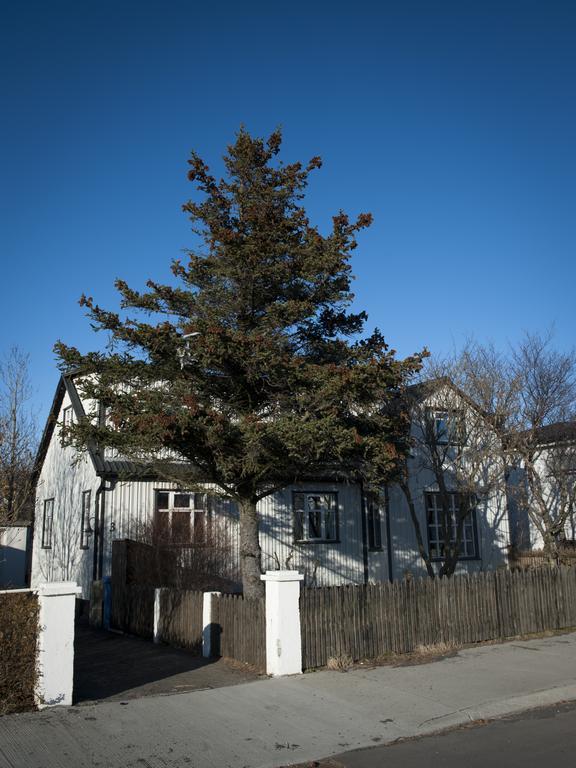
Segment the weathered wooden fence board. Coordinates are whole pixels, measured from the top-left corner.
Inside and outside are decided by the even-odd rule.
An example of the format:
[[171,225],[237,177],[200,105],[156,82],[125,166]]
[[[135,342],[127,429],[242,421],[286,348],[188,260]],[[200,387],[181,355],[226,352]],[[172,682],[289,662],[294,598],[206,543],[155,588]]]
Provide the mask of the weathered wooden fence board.
[[160,594],[159,634],[162,641],[175,646],[186,648],[196,653],[202,653],[203,607],[203,593],[199,591],[170,589],[161,589]]
[[460,645],[552,630],[576,627],[576,567],[562,566],[522,571],[503,571],[457,576],[447,579],[423,579],[389,583],[303,589],[300,600],[303,664],[305,669],[326,665],[331,658],[374,659],[392,653],[408,653],[421,646],[429,646],[441,643]]
[[132,634],[148,638],[153,636],[154,610],[154,587],[130,584],[113,584],[112,588],[111,611],[111,624],[113,628]]
[[266,670],[265,619],[265,599],[244,599],[243,595],[225,594],[213,597],[212,632],[212,639],[217,655],[234,659],[252,665],[261,672]]

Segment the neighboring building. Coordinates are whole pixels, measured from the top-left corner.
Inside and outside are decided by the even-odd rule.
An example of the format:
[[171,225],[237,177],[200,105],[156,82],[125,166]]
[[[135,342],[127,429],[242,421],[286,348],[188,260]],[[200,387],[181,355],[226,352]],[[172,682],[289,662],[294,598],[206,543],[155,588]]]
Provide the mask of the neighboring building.
[[0,527],[0,589],[15,588],[22,588],[27,586],[29,579],[29,569],[31,549],[31,523],[24,521],[17,521]]
[[[511,543],[517,550],[541,550],[543,546],[543,527],[549,527],[558,541],[576,542],[576,420],[550,424],[534,430],[530,430],[521,435],[520,445],[529,457],[529,464],[519,455],[515,463],[508,471],[508,499],[511,536]],[[529,468],[533,468],[535,479],[531,484],[528,479]],[[548,519],[544,520],[542,515],[547,515]]]
[[[110,573],[112,540],[120,538],[137,538],[152,524],[169,531],[175,540],[188,538],[216,521],[229,537],[232,559],[238,558],[238,527],[235,503],[207,493],[193,492],[156,477],[152,468],[138,465],[92,446],[81,455],[71,447],[62,447],[58,426],[85,416],[85,409],[71,376],[61,377],[38,454],[32,583],[65,579],[79,582],[87,599],[92,581]],[[416,547],[413,525],[398,487],[385,488],[378,499],[365,498],[358,485],[336,482],[328,478],[315,478],[288,487],[259,502],[263,569],[292,568],[305,572],[307,585],[331,585],[402,578],[405,574],[424,575],[424,569]],[[461,570],[478,571],[497,567],[505,563],[508,527],[504,489],[492,499],[480,499],[465,528]],[[427,547],[436,547],[438,538],[437,487],[432,474],[416,464],[413,457],[410,481]],[[459,503],[459,495],[454,491],[454,505]],[[460,406],[470,408],[463,399]]]

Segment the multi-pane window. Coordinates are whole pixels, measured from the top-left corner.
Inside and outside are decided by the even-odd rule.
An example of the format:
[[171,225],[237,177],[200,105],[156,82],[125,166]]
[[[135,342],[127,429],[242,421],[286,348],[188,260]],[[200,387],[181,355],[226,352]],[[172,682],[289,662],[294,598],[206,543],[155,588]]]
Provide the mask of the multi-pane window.
[[[450,536],[450,543],[455,542],[457,534],[457,522],[461,514],[465,516],[463,521],[460,547],[460,559],[478,558],[476,527],[476,516],[473,501],[469,496],[457,493],[449,493],[446,525]],[[442,559],[444,555],[445,543],[445,538],[443,534],[443,525],[444,513],[440,493],[425,493],[426,504],[429,551],[431,559]],[[468,509],[464,509],[463,505],[467,505]]]
[[221,499],[209,493],[196,493],[180,491],[170,491],[158,490],[156,494],[156,507],[155,514],[156,528],[155,532],[161,540],[168,541],[174,544],[185,544],[194,541],[198,542],[204,539],[213,512],[221,506],[224,513],[233,511],[223,509],[234,503],[227,499]]
[[377,497],[369,497],[366,504],[367,510],[368,545],[370,550],[378,550],[382,548],[381,517],[380,508]]
[[80,549],[89,549],[89,537],[92,532],[90,525],[91,490],[87,490],[82,493],[82,499],[80,545]]
[[464,441],[464,424],[462,414],[457,411],[431,411],[430,416],[433,421],[433,433],[436,445],[462,445]]
[[296,541],[336,541],[338,537],[337,493],[333,492],[293,492],[294,534]]
[[42,548],[49,549],[52,545],[53,514],[54,508],[54,498],[44,500],[42,531]]

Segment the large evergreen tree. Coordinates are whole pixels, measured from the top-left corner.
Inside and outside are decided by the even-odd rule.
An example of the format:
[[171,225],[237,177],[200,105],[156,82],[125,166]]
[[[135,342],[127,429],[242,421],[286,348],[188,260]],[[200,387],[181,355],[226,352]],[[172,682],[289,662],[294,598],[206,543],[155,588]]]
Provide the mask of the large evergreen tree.
[[281,487],[302,478],[331,472],[340,479],[378,483],[388,477],[408,448],[405,414],[390,407],[407,379],[420,367],[420,354],[399,362],[378,331],[362,339],[365,314],[348,311],[352,300],[350,257],[359,231],[372,223],[370,214],[362,214],[353,223],[342,211],[333,218],[332,231],[325,237],[311,224],[301,203],[311,170],[322,167],[317,156],[305,166],[300,163],[284,164],[277,160],[282,138],[278,130],[265,141],[241,130],[224,157],[227,178],[217,181],[197,153],[191,156],[188,176],[201,194],[184,206],[200,244],[184,261],[173,261],[174,286],[148,280],[145,292],[135,291],[122,280],[115,281],[122,298],[121,313],[106,311],[85,295],[81,300],[95,328],[111,334],[108,351],[84,354],[59,342],[56,346],[62,368],[97,374],[80,378],[85,394],[108,406],[110,416],[104,425],[94,412],[86,422],[73,427],[68,437],[80,447],[90,439],[116,448],[125,455],[156,455],[167,450],[185,458],[198,475],[238,501],[240,512],[240,553],[245,595],[261,594],[257,501]]

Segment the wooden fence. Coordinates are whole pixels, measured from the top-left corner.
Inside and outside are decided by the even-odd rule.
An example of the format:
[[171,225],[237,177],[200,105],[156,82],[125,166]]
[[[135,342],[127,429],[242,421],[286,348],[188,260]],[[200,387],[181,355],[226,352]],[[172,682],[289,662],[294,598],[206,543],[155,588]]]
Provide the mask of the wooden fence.
[[203,603],[203,592],[197,591],[162,589],[160,595],[159,633],[160,640],[174,646],[186,648],[198,654],[202,653]]
[[447,579],[428,579],[408,580],[390,583],[303,589],[300,603],[301,615],[303,668],[307,669],[326,665],[330,658],[375,659],[391,653],[409,653],[421,646],[443,643],[461,645],[546,631],[576,627],[576,569],[563,566],[559,568],[541,568],[528,571],[504,571],[458,576]]
[[111,599],[111,627],[132,634],[147,638],[151,638],[153,634],[154,620],[154,588],[146,585],[113,583]]
[[265,604],[265,599],[244,599],[243,595],[229,594],[213,598],[212,629],[212,641],[217,655],[232,658],[251,665],[261,672],[266,672]]

